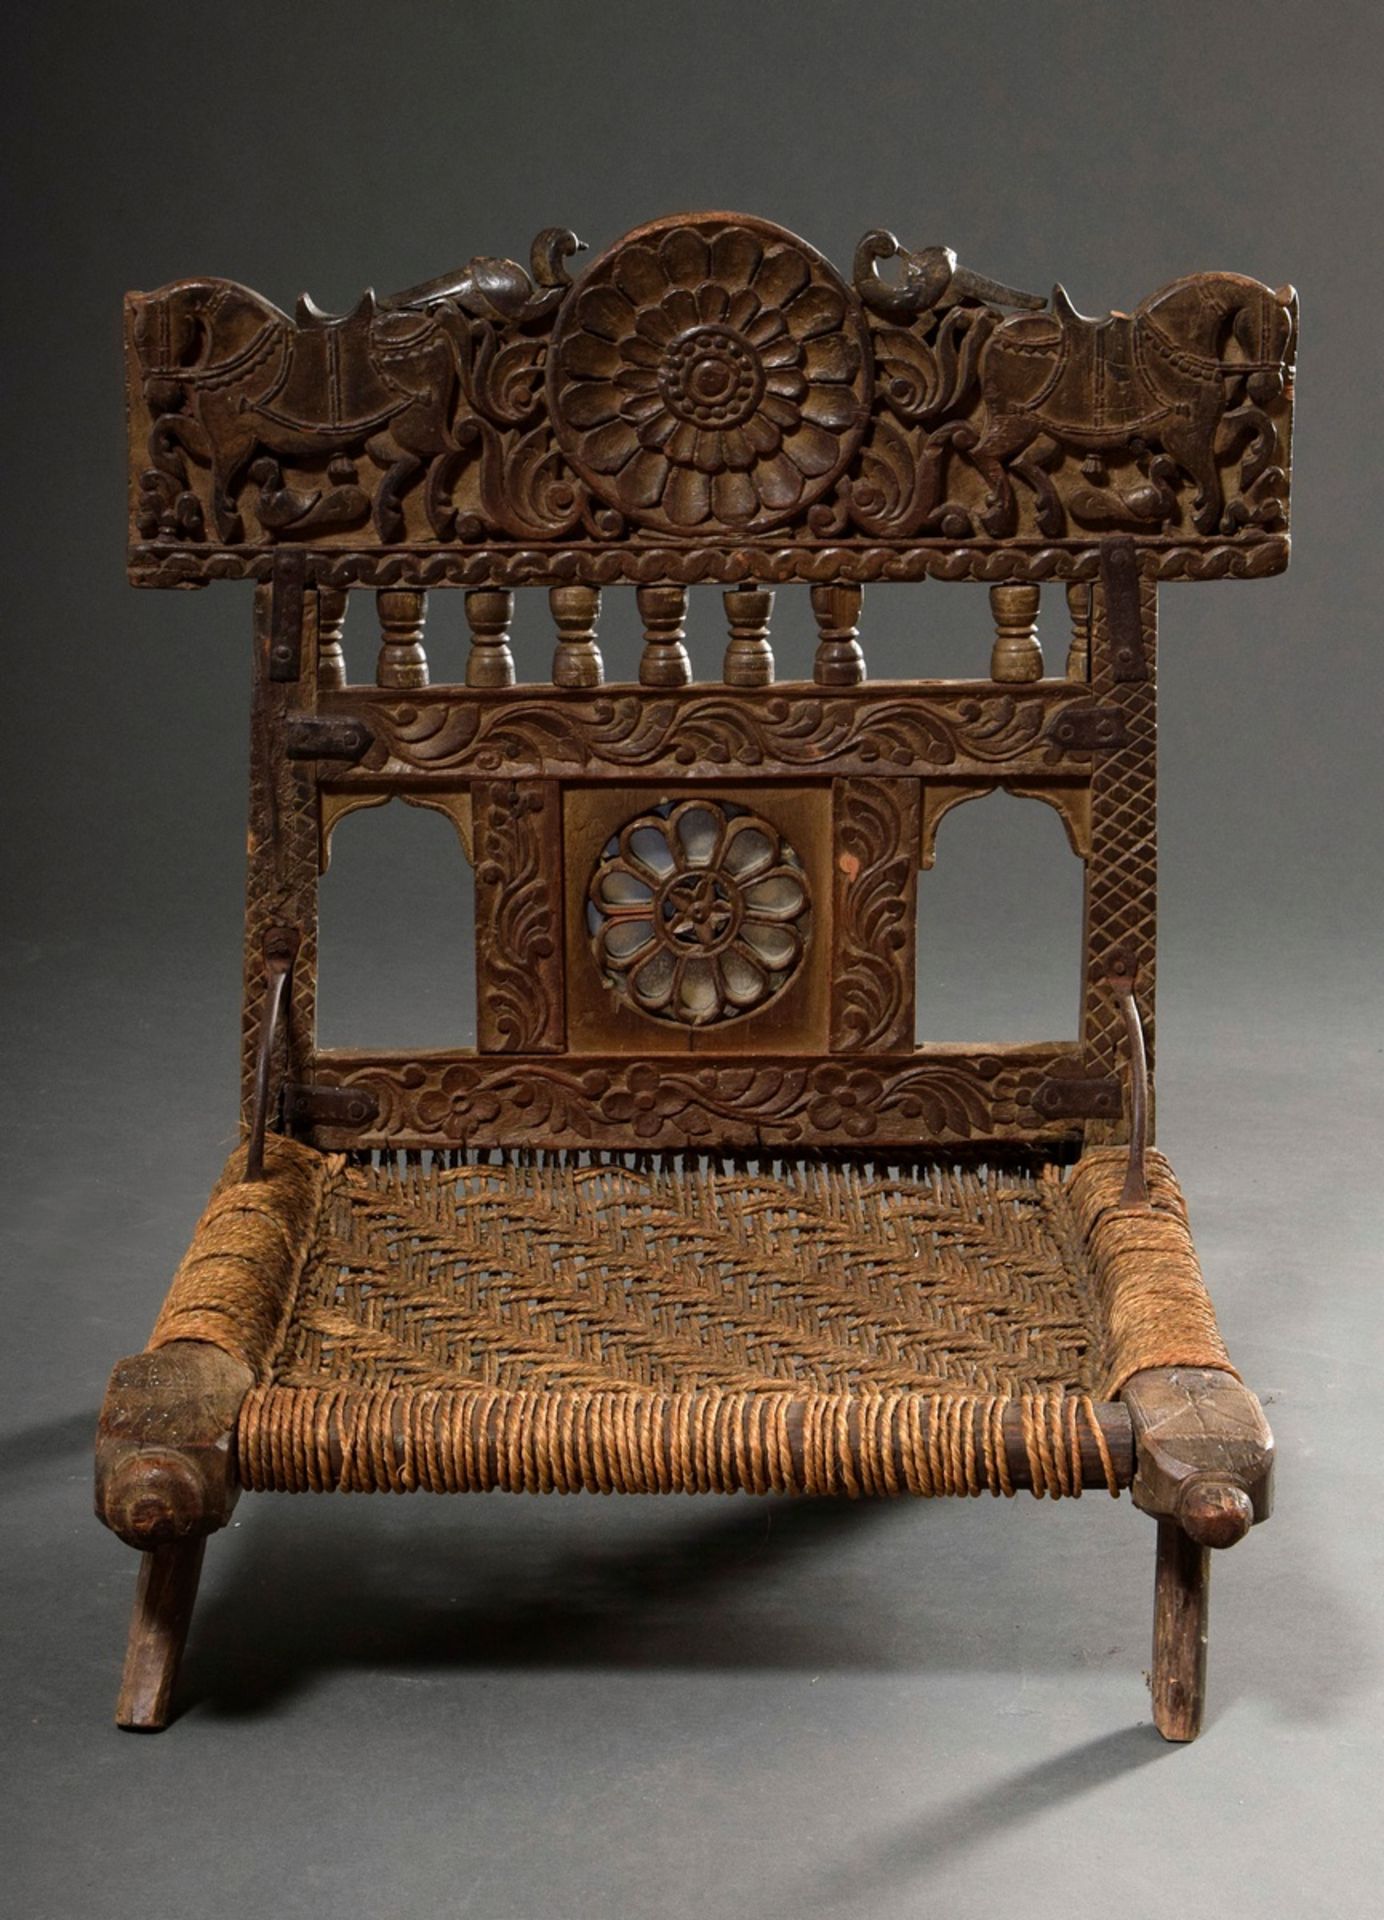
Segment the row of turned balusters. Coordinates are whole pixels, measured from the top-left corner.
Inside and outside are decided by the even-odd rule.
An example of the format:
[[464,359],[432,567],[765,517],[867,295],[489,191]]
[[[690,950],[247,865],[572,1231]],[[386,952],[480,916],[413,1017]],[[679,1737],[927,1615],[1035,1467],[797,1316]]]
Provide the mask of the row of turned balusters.
[[[645,586],[635,591],[645,636],[638,677],[643,686],[666,689],[690,685],[693,673],[684,642],[688,589],[676,586]],[[812,586],[810,598],[818,632],[813,677],[820,686],[843,687],[861,684],[867,675],[857,627],[863,592],[857,585]],[[585,585],[551,588],[548,601],[558,634],[551,679],[559,687],[590,688],[604,684],[604,667],[596,636],[601,592]],[[1022,683],[1042,678],[1045,666],[1037,629],[1040,589],[1035,585],[1000,585],[989,589],[995,634],[989,675],[999,683]],[[382,635],[375,681],[384,688],[413,689],[428,685],[428,665],[423,643],[427,595],[415,590],[381,590],[376,596]],[[727,590],[723,595],[729,633],[723,668],[724,684],[739,688],[765,687],[774,681],[774,660],[769,635],[775,592],[756,588]],[[515,685],[515,664],[509,641],[515,599],[511,591],[476,589],[464,594],[471,644],[464,680],[475,688],[505,688]],[[319,589],[319,685],[335,689],[348,684],[342,637],[348,596],[344,590]],[[1072,627],[1065,677],[1079,681],[1089,679],[1090,587],[1076,582],[1066,588]]]

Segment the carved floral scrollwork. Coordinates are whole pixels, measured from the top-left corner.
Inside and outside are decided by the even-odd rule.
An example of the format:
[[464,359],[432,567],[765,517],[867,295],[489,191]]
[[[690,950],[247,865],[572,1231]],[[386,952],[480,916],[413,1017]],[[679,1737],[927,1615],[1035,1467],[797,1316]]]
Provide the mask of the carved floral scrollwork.
[[770,823],[755,815],[697,798],[631,820],[607,845],[588,886],[592,948],[606,984],[626,1003],[648,1017],[697,1028],[720,1024],[762,1007],[779,994],[797,972],[812,928],[807,879],[796,853]]
[[768,222],[700,214],[656,222],[620,240],[574,286],[564,264],[577,243],[565,229],[540,234],[529,271],[512,261],[477,258],[455,273],[333,316],[302,300],[292,316],[234,282],[192,278],[128,299],[132,572],[148,585],[238,576],[281,540],[307,546],[340,570],[381,585],[668,582],[804,579],[1088,577],[1091,543],[1112,530],[1135,533],[1164,577],[1259,577],[1284,565],[1297,297],[1233,273],[1191,274],[1125,311],[1088,318],[1057,288],[1050,302],[962,268],[948,247],[906,248],[879,228],[864,236],[850,286],[807,244]]
[[[342,1083],[369,1093],[378,1111],[367,1132],[372,1139],[420,1137],[449,1142],[489,1140],[618,1144],[630,1138],[649,1145],[767,1141],[808,1144],[821,1141],[947,1143],[1021,1134],[1036,1137],[1031,1098],[1049,1064],[1035,1056],[1014,1064],[983,1054],[964,1060],[931,1060],[870,1066],[826,1060],[720,1060],[685,1069],[666,1059],[577,1063],[467,1058],[370,1063],[346,1070]],[[1045,1124],[1054,1138],[1064,1131],[1061,1120]]]
[[[693,693],[676,698],[636,694],[597,697],[586,703],[449,701],[369,703],[368,725],[377,742],[362,764],[368,773],[392,762],[418,772],[502,773],[553,762],[580,767],[642,768],[666,760],[679,768],[701,763],[732,769],[770,765],[821,771],[835,761],[853,760],[895,771],[943,769],[960,761],[1002,766],[1044,747],[1044,727],[1059,708],[1041,699],[999,693],[944,703],[904,697],[776,696],[753,704],[724,695]],[[1090,706],[1085,695],[1073,697],[1070,706]]]
[[858,1052],[911,1045],[913,1037],[913,1000],[915,883],[920,847],[919,782],[910,780],[857,779],[839,783],[835,847],[836,925],[831,990],[831,1045],[838,1052]]
[[867,414],[872,374],[863,317],[855,297],[822,258],[794,237],[763,224],[701,219],[658,224],[621,244],[591,269],[581,291],[559,317],[551,358],[550,393],[557,434],[569,461],[601,498],[643,524],[687,535],[716,525],[750,533],[782,522],[823,493],[844,467],[859,440]]
[[480,1044],[485,1051],[541,1051],[561,1045],[563,1030],[562,983],[558,933],[555,800],[546,783],[478,782],[473,797],[477,895],[478,1019]]

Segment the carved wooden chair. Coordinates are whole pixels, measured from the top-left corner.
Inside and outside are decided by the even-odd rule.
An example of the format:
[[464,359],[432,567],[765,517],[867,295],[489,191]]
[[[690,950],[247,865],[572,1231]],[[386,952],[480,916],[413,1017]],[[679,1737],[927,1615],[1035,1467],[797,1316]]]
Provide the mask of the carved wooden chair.
[[[1295,297],[1236,275],[1196,275],[1099,322],[959,269],[952,253],[866,236],[849,282],[803,241],[761,220],[712,213],[651,223],[569,280],[570,233],[540,235],[529,271],[493,259],[334,319],[303,301],[292,319],[236,284],[187,280],[127,301],[133,581],[148,586],[256,583],[242,1128],[144,1352],[115,1367],[97,1439],[97,1512],[143,1556],[118,1722],[164,1725],[207,1535],[225,1524],[240,1490],[772,1491],[860,1496],[1128,1490],[1157,1521],[1153,1717],[1168,1739],[1193,1738],[1203,1711],[1208,1559],[1269,1512],[1271,1436],[1221,1344],[1172,1172],[1150,1144],[1155,915],[1155,602],[1160,581],[1261,577],[1285,566]],[[1081,1028],[1071,1043],[915,1045],[915,888],[946,810],[997,787],[1056,807],[1085,870]],[[337,822],[393,796],[447,813],[475,870],[478,1043],[474,1051],[322,1051],[314,1037],[317,882]],[[858,635],[864,583],[986,582],[997,630],[988,678],[871,682]],[[547,589],[557,638],[550,685],[517,684],[508,639],[515,588]],[[775,587],[808,591],[819,634],[812,681],[776,682],[769,633]],[[721,681],[694,683],[683,641],[688,588],[723,586],[729,638]],[[427,590],[463,588],[471,643],[463,671],[432,678],[423,647]],[[646,635],[636,675],[606,676],[596,625],[604,589],[633,588]],[[1046,669],[1035,623],[1041,584],[1065,585],[1065,665]],[[381,639],[368,684],[348,674],[342,636],[367,618],[373,588]]]

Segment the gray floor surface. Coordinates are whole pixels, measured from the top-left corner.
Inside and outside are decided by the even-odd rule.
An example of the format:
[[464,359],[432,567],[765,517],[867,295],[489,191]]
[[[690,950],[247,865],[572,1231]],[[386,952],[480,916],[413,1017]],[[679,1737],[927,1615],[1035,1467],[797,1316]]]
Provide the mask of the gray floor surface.
[[[1332,1086],[1348,1141],[1379,1139],[1379,1052],[1354,1042],[1364,1010],[1337,976],[1329,1017],[1281,1042],[1301,981],[1270,982],[1248,1024],[1196,1012],[1218,989],[1164,998],[1163,1139],[1188,1188],[1202,1252],[1236,1359],[1267,1402],[1282,1450],[1277,1516],[1215,1567],[1210,1724],[1196,1747],[1170,1750],[1151,1729],[1146,1696],[1153,1528],[1124,1501],[827,1504],[734,1500],[248,1498],[210,1548],[177,1725],[154,1739],[119,1734],[109,1721],[135,1560],[90,1518],[89,1447],[105,1368],[139,1340],[225,1144],[208,1136],[209,1076],[230,1050],[216,973],[190,981],[158,1020],[129,1018],[135,962],[87,975],[72,1038],[103,1050],[110,1078],[71,1118],[71,1157],[56,1166],[37,1136],[10,1146],[12,1272],[28,1276],[3,1408],[7,1823],[6,1910],[33,1920],[465,1915],[490,1920],[822,1915],[873,1917],[1203,1912],[1238,1920],[1373,1913],[1381,1874],[1380,1538],[1362,1409],[1378,1371],[1378,1166],[1301,1138],[1313,1086]],[[80,954],[20,953],[9,974],[21,1086],[51,1090],[42,1011],[53,964],[81,973]],[[132,1137],[121,1118],[120,1085],[138,1063],[155,1123]]]

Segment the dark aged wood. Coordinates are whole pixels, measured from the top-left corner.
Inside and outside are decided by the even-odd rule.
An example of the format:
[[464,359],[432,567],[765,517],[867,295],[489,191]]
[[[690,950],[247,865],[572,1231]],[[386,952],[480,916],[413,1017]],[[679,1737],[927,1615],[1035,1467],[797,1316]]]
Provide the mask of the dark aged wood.
[[680,587],[642,587],[637,590],[638,609],[644,625],[645,646],[640,660],[639,679],[643,685],[665,688],[687,686],[692,678],[690,659],[684,646],[687,591]]
[[854,585],[815,586],[811,591],[811,604],[820,635],[814,662],[814,680],[821,685],[836,687],[857,685],[864,680],[866,668],[857,625],[862,603],[862,590]]
[[[911,551],[902,578],[954,564],[998,581],[1069,573],[1110,530],[1157,542],[1171,572],[1276,570],[1283,565],[1296,296],[1229,273],[1176,280],[1126,314],[1084,319],[1059,287],[1049,303],[966,272],[917,269],[946,249],[907,250],[883,230],[866,235],[847,281],[806,242],[757,218],[713,213],[658,221],[619,240],[572,286],[565,266],[579,243],[558,229],[539,236],[530,268],[487,260],[394,297],[365,296],[348,315],[327,316],[303,299],[292,318],[240,285],[201,278],[127,300],[132,566],[136,580],[202,580],[244,572],[284,542],[338,557],[349,571],[329,584],[514,586],[525,580],[688,584],[696,578],[791,578],[881,578],[889,548]],[[778,553],[837,546],[857,564],[816,573],[778,572]],[[1020,541],[1030,566],[983,572],[984,554]],[[428,552],[456,555],[461,572],[431,571]]]
[[1151,1514],[1176,1520],[1201,1545],[1219,1549],[1236,1543],[1254,1523],[1268,1518],[1272,1501],[1273,1439],[1257,1399],[1231,1375],[1192,1369],[1160,1369],[1136,1374],[1121,1394],[1131,1416],[1138,1452],[1138,1471],[1133,1492],[1134,1503]]
[[1231,1547],[1272,1510],[1273,1440],[1258,1400],[1228,1373],[1183,1368],[1149,1370],[1132,1376],[1120,1396],[1130,1415],[1136,1460],[1132,1494],[1135,1504],[1158,1520],[1152,1683],[1154,1722],[1170,1741],[1191,1741],[1200,1730],[1205,1698],[1211,1549]]
[[[632,686],[611,686],[596,695],[523,686],[494,692],[437,686],[404,701],[363,686],[321,696],[319,714],[358,722],[367,742],[347,766],[324,769],[324,776],[347,785],[453,783],[457,777],[540,776],[627,781],[631,778],[751,780],[889,772],[1057,780],[1090,770],[1092,749],[1127,745],[1123,705],[1097,706],[1088,692],[1059,679],[1011,689],[987,681],[883,682],[827,690],[798,681],[734,692],[704,683],[649,695]],[[300,734],[306,715],[296,713],[289,721],[292,752],[309,758],[325,750]],[[1099,731],[1091,739],[1085,717],[1099,713]]]
[[836,949],[831,985],[831,1046],[838,1053],[910,1050],[914,1038],[916,891],[921,835],[919,782],[911,779],[847,779],[835,783],[833,861]]
[[318,688],[324,691],[339,691],[347,685],[348,679],[343,637],[349,595],[342,590],[325,588],[318,591]]
[[[1003,1141],[1057,1147],[1080,1140],[1079,1107],[1038,1111],[1036,1094],[1056,1068],[1080,1074],[1082,1056],[1075,1049],[1052,1045],[976,1050],[942,1047],[908,1055],[810,1058],[766,1054],[673,1061],[650,1049],[643,1057],[574,1052],[561,1061],[509,1057],[499,1060],[452,1052],[380,1053],[328,1050],[316,1056],[315,1085],[364,1093],[374,1105],[359,1125],[317,1118],[313,1099],[300,1087],[289,1103],[289,1118],[322,1149],[517,1144],[550,1147],[816,1146],[861,1145],[915,1149],[920,1142],[948,1147]],[[713,1038],[724,1048],[730,1028],[720,1027]]]
[[514,611],[513,594],[508,592],[475,590],[466,594],[466,612],[471,634],[472,646],[466,669],[466,684],[470,687],[511,687],[515,681],[515,665],[509,642],[509,630]]
[[1073,581],[1067,583],[1066,594],[1071,629],[1065,672],[1069,680],[1083,682],[1090,679],[1091,586],[1083,582]]
[[1205,1702],[1209,1613],[1210,1551],[1191,1538],[1174,1520],[1158,1519],[1153,1644],[1150,1683],[1155,1726],[1166,1740],[1183,1743],[1195,1739],[1201,1729]]
[[429,680],[428,664],[422,641],[426,611],[425,595],[411,592],[381,591],[376,596],[381,632],[381,642],[376,672],[377,683],[384,689],[415,689],[425,687]]
[[553,782],[476,782],[471,803],[475,869],[478,1043],[482,1052],[561,1052],[564,1042],[564,1000],[561,909],[562,881],[560,803]]
[[603,660],[595,638],[599,611],[599,594],[587,586],[554,587],[549,594],[551,611],[558,633],[552,672],[553,683],[560,687],[586,688],[600,685],[604,677]]
[[768,637],[775,595],[771,590],[756,589],[726,592],[724,600],[730,635],[724,659],[723,678],[727,685],[736,688],[750,688],[768,685],[774,679],[774,660]]
[[992,650],[990,676],[997,683],[1023,683],[1042,679],[1044,670],[1044,661],[1037,634],[1037,620],[1041,590],[1031,585],[990,587],[990,602],[996,628],[996,639]]
[[205,1549],[204,1536],[155,1547],[142,1553],[133,1613],[115,1715],[117,1726],[134,1731],[160,1731],[168,1723],[176,1680],[192,1616]]
[[[316,583],[338,589],[406,584],[421,590],[444,587],[551,587],[576,582],[599,588],[620,584],[723,584],[727,581],[816,584],[890,582],[1087,582],[1095,579],[1098,566],[1097,536],[1062,543],[974,540],[889,544],[871,541],[778,544],[768,540],[731,546],[638,543],[614,551],[598,544],[472,550],[421,545],[365,552],[321,548],[310,552],[308,570]],[[1195,543],[1154,538],[1140,541],[1141,570],[1158,581],[1261,580],[1285,571],[1291,550],[1286,534]],[[214,580],[268,580],[276,557],[269,550],[234,548],[205,551],[136,543],[128,549],[130,584],[146,587],[199,588]]]
[[[1233,274],[1194,274],[1099,320],[961,267],[952,251],[867,232],[845,277],[806,242],[760,219],[712,212],[660,220],[623,237],[573,280],[574,234],[556,227],[537,236],[527,268],[490,257],[336,317],[301,299],[292,317],[233,282],[190,279],[126,300],[131,580],[149,586],[256,583],[243,1050],[242,1124],[275,1119],[321,1150],[536,1149],[1076,1156],[1088,1145],[1129,1144],[1128,1213],[1146,1206],[1139,1048],[1152,1052],[1155,971],[1156,601],[1161,580],[1261,579],[1286,565],[1296,296]],[[1086,874],[1078,1037],[972,1048],[914,1044],[917,873],[933,864],[938,823],[953,807],[1000,790],[1053,807]],[[315,1032],[317,879],[341,819],[394,798],[447,813],[476,875],[477,1051],[320,1051]],[[208,1530],[224,1525],[236,1497],[232,1435],[251,1375],[212,1348],[182,1343],[120,1363],[98,1437],[98,1512],[144,1556],[119,1715],[125,1726],[164,1724]],[[1230,1545],[1269,1510],[1272,1441],[1257,1402],[1230,1374],[1179,1369],[1141,1372],[1097,1416],[1119,1481],[1158,1522],[1153,1712],[1168,1739],[1196,1734],[1204,1696],[1208,1548]],[[995,636],[987,678],[868,681],[862,586],[923,580],[986,584]],[[555,641],[550,684],[518,685],[509,632],[523,587],[545,590]],[[729,638],[718,681],[695,684],[684,640],[691,587],[721,590]],[[811,680],[775,681],[773,616],[808,596],[817,637]],[[464,588],[468,647],[429,685],[427,591]],[[643,650],[606,668],[597,636],[603,589],[636,591]],[[1013,1482],[1028,1484],[1018,1413],[1003,1428]],[[1082,1480],[1101,1483],[1099,1449],[1083,1438]],[[935,593],[917,596],[925,641]]]
[[312,767],[289,759],[285,720],[290,712],[311,708],[316,695],[317,593],[308,591],[299,600],[301,627],[290,646],[297,659],[297,679],[277,680],[272,665],[274,598],[272,588],[261,587],[255,597],[242,1027],[241,1125],[250,1126],[263,1020],[267,1009],[266,944],[275,928],[296,932],[299,940],[288,1012],[274,1067],[276,1079],[303,1077],[315,1035],[317,955],[317,891],[321,833],[319,801]]
[[[1150,1139],[1154,1112],[1154,997],[1156,962],[1157,845],[1156,834],[1156,586],[1143,577],[1138,582],[1139,649],[1145,669],[1140,679],[1121,679],[1114,670],[1109,586],[1103,581],[1093,591],[1091,650],[1091,694],[1097,705],[1120,716],[1121,744],[1093,757],[1090,791],[1092,845],[1088,862],[1083,934],[1082,1041],[1093,1071],[1129,1082],[1129,1031],[1119,999],[1106,986],[1108,961],[1118,952],[1137,973],[1135,1004],[1140,1018],[1149,1078]],[[1126,1136],[1097,1122],[1088,1136],[1098,1140]],[[1127,633],[1131,615],[1121,615]]]
[[199,1343],[178,1342],[120,1361],[112,1373],[101,1415],[97,1441],[96,1511],[105,1524],[134,1547],[148,1548],[214,1531],[226,1524],[239,1494],[234,1475],[232,1435],[240,1404],[253,1381],[249,1369],[216,1348]]

